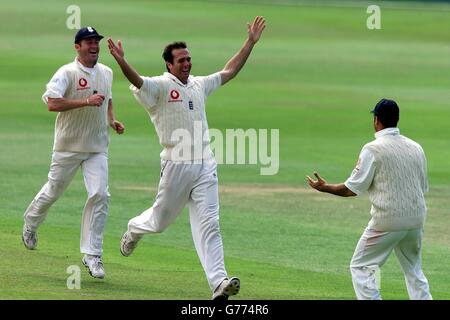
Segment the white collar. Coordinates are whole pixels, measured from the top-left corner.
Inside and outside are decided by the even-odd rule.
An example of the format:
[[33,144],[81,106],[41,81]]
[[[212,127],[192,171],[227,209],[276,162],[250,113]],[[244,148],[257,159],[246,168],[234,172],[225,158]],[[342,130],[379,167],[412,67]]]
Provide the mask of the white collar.
[[182,83],[178,78],[169,72],[164,72],[164,74],[163,75],[170,78],[170,79],[178,84],[183,87],[188,87],[192,85],[192,75],[189,75],[187,82],[187,84]]
[[85,72],[89,74],[94,74],[96,71],[98,67],[98,63],[95,64],[93,68],[89,68],[83,65],[78,59],[76,56],[75,61],[80,69]]
[[400,133],[399,128],[395,127],[389,127],[391,128],[386,128],[379,131],[375,133],[375,138],[379,138],[386,135],[399,135]]

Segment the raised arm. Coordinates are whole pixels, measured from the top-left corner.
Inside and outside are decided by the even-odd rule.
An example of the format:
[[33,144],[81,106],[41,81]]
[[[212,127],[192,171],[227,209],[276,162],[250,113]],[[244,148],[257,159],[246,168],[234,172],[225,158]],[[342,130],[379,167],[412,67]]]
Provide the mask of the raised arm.
[[139,89],[142,87],[143,81],[142,79],[135,69],[125,60],[124,56],[124,52],[121,41],[118,40],[117,46],[111,38],[108,38],[108,47],[112,56],[113,56],[119,65],[123,73],[132,84]]
[[322,178],[320,176],[317,172],[314,172],[314,174],[317,179],[317,181],[312,179],[311,177],[307,176],[307,181],[310,186],[315,189],[321,192],[331,193],[332,194],[344,197],[356,196],[356,194],[346,187],[344,183],[338,184],[329,184]]
[[228,61],[224,68],[220,73],[221,75],[222,85],[223,85],[236,76],[244,65],[252,50],[254,46],[258,41],[265,27],[265,19],[260,16],[256,16],[252,24],[247,23],[248,29],[248,37],[244,43],[243,47]]

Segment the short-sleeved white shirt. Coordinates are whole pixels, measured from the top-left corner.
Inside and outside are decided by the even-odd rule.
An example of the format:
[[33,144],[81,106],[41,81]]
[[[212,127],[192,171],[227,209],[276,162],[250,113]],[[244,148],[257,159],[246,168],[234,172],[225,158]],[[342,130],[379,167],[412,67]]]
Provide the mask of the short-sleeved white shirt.
[[55,124],[55,129],[54,150],[59,151],[82,152],[103,152],[107,151],[109,143],[109,137],[108,110],[109,100],[113,98],[111,93],[113,74],[110,68],[100,63],[96,63],[93,68],[87,68],[75,58],[73,62],[67,64],[59,68],[46,86],[46,90],[41,99],[47,104],[49,98],[62,98],[72,100],[76,99],[86,101],[87,98],[96,92],[105,96],[105,99],[100,107],[87,107],[77,108],[57,113]]
[[[138,102],[147,110],[154,125],[161,144],[164,148],[161,154],[161,158],[167,160],[174,160],[174,154],[184,146],[187,151],[185,155],[176,158],[183,161],[202,159],[211,157],[212,153],[209,146],[208,126],[206,116],[205,106],[207,97],[221,86],[221,77],[220,72],[215,73],[208,76],[190,76],[186,84],[184,84],[176,77],[170,73],[166,72],[163,75],[154,77],[140,77],[144,80],[140,89],[131,84],[130,88]],[[189,134],[192,139],[181,139],[177,134],[180,130]],[[194,145],[201,146],[195,150],[201,150],[199,153],[194,150]],[[191,151],[187,150],[191,147]]]
[[[43,102],[46,104],[48,103],[48,98],[63,98],[66,92],[69,85],[69,75],[66,67],[64,66],[57,70],[57,71],[46,86],[46,90],[42,97]],[[73,63],[76,63],[79,68],[94,78],[99,70],[99,64],[97,64],[92,68],[86,67],[77,60],[79,59],[75,59]],[[110,91],[109,97],[105,97],[106,102],[107,101],[112,98],[112,92]]]
[[[346,187],[357,195],[361,195],[363,193],[368,190],[373,180],[375,172],[375,157],[369,149],[364,147],[361,151],[359,158],[355,167],[350,177],[344,183]],[[385,135],[396,135],[400,134],[400,133],[398,128],[386,128],[375,133],[375,139]]]

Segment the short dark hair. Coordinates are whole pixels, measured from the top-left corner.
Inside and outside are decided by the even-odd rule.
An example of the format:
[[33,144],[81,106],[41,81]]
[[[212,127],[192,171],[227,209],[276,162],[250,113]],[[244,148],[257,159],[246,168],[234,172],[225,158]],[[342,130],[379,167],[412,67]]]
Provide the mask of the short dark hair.
[[[182,41],[177,41],[179,42],[174,42],[167,45],[164,50],[162,56],[165,62],[168,62],[173,64],[173,60],[174,58],[172,52],[175,49],[185,49],[187,48],[187,44],[186,43]],[[166,64],[166,68],[169,72],[169,70]]]
[[397,127],[397,126],[399,119],[398,117],[393,119],[389,118],[383,118],[379,116],[378,117],[379,121],[381,122],[385,129],[386,128],[393,128]]

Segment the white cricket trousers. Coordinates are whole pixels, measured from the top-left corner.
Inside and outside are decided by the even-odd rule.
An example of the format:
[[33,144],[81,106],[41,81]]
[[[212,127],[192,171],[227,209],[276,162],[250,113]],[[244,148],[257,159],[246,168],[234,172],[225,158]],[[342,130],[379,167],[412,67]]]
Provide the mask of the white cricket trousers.
[[47,182],[36,196],[27,209],[24,215],[24,219],[25,223],[32,231],[36,231],[47,215],[48,211],[51,206],[63,193],[72,180],[79,167],[81,168],[88,196],[84,209],[82,219],[81,226],[80,249],[81,253],[92,255],[102,255],[103,233],[108,212],[109,197],[108,188],[108,158],[106,152],[97,153],[65,152],[53,152],[51,164]]
[[216,161],[212,158],[193,162],[176,162],[165,160],[161,160],[161,176],[157,195],[153,206],[129,221],[128,226],[132,239],[139,239],[142,235],[150,233],[161,233],[175,220],[185,206],[188,205],[192,235],[195,247],[210,287],[213,292],[227,276],[225,269],[223,247],[219,224],[219,205],[217,169]]
[[357,245],[350,266],[354,289],[358,300],[381,300],[379,284],[376,278],[381,266],[386,262],[393,249],[403,270],[408,293],[411,300],[432,300],[429,288],[428,282],[422,270],[421,259],[421,253],[423,230],[422,228],[417,229],[391,232],[381,231],[376,231],[372,229],[366,228]]

